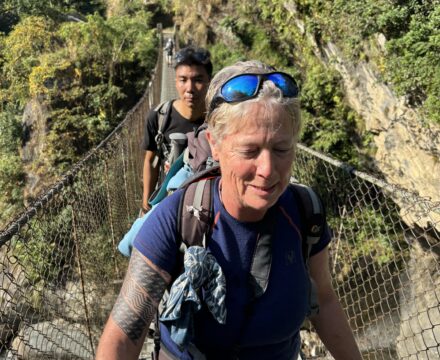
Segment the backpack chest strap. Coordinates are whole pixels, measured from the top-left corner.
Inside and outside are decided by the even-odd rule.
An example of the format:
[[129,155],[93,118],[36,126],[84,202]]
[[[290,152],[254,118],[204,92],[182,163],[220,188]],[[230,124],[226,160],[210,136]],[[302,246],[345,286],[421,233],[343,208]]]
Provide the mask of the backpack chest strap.
[[257,242],[253,256],[249,276],[249,284],[251,289],[251,293],[254,300],[262,296],[266,290],[268,285],[272,261],[272,246],[275,229],[276,220],[273,214],[273,208],[266,215],[262,221],[260,230],[258,235]]

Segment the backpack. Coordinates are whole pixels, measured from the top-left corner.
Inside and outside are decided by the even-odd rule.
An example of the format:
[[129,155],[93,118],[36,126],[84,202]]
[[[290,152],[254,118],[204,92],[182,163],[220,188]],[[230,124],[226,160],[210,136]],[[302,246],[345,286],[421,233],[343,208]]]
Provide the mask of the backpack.
[[[176,168],[180,166],[188,166],[192,169],[193,175],[188,177],[179,188],[183,190],[178,209],[176,233],[180,243],[179,264],[178,268],[183,268],[183,255],[186,249],[191,246],[207,246],[207,241],[210,235],[214,221],[214,211],[213,207],[214,187],[216,177],[220,175],[220,169],[217,163],[212,159],[209,145],[205,135],[207,125],[205,123],[194,132],[188,134],[188,145],[175,164]],[[309,260],[312,246],[318,242],[324,230],[325,224],[325,213],[323,204],[319,197],[311,188],[296,181],[288,186],[297,201],[301,218],[302,255],[307,271],[309,271]],[[275,221],[267,221],[266,230],[258,242],[252,263],[249,279],[249,284],[252,289],[254,299],[262,296],[267,288],[272,258],[271,249],[271,234],[274,230]],[[317,314],[319,310],[315,285],[309,275],[310,284],[308,297],[309,301],[309,316]],[[177,173],[173,166],[162,185],[162,190],[156,197],[150,201],[150,205],[157,205],[167,194],[166,187],[169,182]],[[153,334],[155,353],[158,354],[160,347],[159,314],[156,318],[155,330]],[[173,274],[173,279],[177,278],[179,274]]]
[[166,161],[170,167],[177,160],[179,156],[186,147],[187,143],[187,136],[182,133],[174,133],[170,134],[170,148],[165,143],[165,136],[164,134],[170,123],[173,100],[169,100],[160,104],[153,110],[156,114],[158,123],[158,130],[154,139],[157,147],[157,153],[152,163],[153,168],[159,166],[159,173],[155,191],[151,194],[150,199],[154,198],[159,190],[165,176],[166,175],[164,165]]
[[[220,175],[220,169],[218,165],[201,171],[190,178],[181,186],[184,192],[180,200],[177,218],[177,235],[181,244],[179,252],[184,253],[188,247],[196,245],[206,247],[207,243],[214,221],[214,214],[213,203],[215,178]],[[309,260],[312,247],[318,242],[323,233],[325,225],[325,210],[321,200],[313,189],[297,182],[289,184],[288,188],[293,194],[299,207],[301,228],[300,229],[302,241],[302,255],[307,271],[309,270]],[[267,237],[261,236],[257,246],[251,268],[250,275],[251,284],[255,298],[261,297],[267,287],[271,263],[271,233],[274,229],[267,225]],[[314,287],[313,281],[309,276],[311,283],[309,298],[310,310],[308,316],[318,314],[319,308]]]
[[169,155],[169,151],[164,141],[166,136],[164,134],[170,122],[173,99],[168,101],[164,102],[155,107],[153,111],[157,114],[158,124],[158,131],[155,137],[155,140],[158,154],[154,160],[153,166],[156,166],[158,161],[164,159]]

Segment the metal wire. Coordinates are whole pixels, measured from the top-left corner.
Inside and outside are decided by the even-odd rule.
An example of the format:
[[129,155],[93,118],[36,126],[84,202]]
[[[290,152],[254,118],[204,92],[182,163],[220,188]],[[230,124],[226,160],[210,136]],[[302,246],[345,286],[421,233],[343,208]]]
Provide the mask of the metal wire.
[[[311,185],[321,195],[326,206],[328,220],[333,230],[334,240],[331,246],[331,265],[335,288],[355,334],[365,359],[440,359],[440,278],[439,274],[440,226],[440,203],[421,198],[404,190],[349,167],[339,162],[301,146],[292,174],[300,181]],[[311,358],[328,358],[323,345],[311,334],[315,344],[305,350]]]
[[[0,233],[0,358],[17,359],[93,359],[97,342],[119,289],[127,261],[116,251],[116,245],[136,218],[141,201],[142,190],[141,181],[143,153],[139,146],[143,133],[145,116],[151,105],[160,102],[162,50],[158,63],[145,95],[119,126],[97,147],[26,211]],[[300,181],[313,186],[323,198],[334,237],[331,247],[331,267],[334,277],[334,285],[360,346],[365,359],[440,359],[440,303],[439,254],[440,204],[429,199],[423,199],[300,145],[292,174]],[[308,358],[330,358],[309,327],[302,332]]]

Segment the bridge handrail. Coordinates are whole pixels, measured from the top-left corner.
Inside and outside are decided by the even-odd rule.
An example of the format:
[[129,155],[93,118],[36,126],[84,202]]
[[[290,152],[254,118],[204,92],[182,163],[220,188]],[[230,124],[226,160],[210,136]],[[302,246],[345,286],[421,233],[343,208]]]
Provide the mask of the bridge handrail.
[[[36,345],[30,334],[37,333],[45,344],[76,357],[93,359],[95,345],[119,288],[127,260],[116,251],[116,245],[135,219],[140,205],[143,152],[138,146],[144,130],[145,113],[160,100],[162,53],[160,50],[158,61],[145,94],[119,125],[54,185],[5,228],[0,234],[0,326],[5,323],[9,330],[0,332],[0,350],[6,348],[16,356],[25,356],[19,351],[27,351],[29,356],[42,356],[43,344]],[[335,288],[365,356],[408,359],[417,355],[439,357],[440,307],[438,292],[440,263],[438,257],[440,238],[440,203],[421,197],[300,144],[292,172],[298,180],[314,187],[323,198],[334,237],[330,249]],[[318,354],[307,358],[324,358],[325,353]],[[50,338],[53,331],[61,340]],[[66,338],[74,347],[67,347]]]

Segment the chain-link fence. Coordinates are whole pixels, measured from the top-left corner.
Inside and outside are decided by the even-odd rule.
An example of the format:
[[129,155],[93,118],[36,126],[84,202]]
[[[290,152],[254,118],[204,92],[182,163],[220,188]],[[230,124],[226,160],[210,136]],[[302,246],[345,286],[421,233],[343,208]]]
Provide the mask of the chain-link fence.
[[[92,359],[98,339],[120,286],[127,262],[116,250],[116,245],[138,214],[141,197],[141,174],[143,155],[139,145],[143,132],[144,117],[152,104],[159,103],[162,59],[160,55],[154,77],[145,95],[117,129],[59,182],[0,234],[0,359]],[[315,187],[327,205],[329,223],[334,231],[331,266],[337,291],[357,338],[365,359],[440,359],[440,307],[439,252],[440,204],[419,198],[301,146],[293,173],[296,178]],[[303,334],[309,358],[327,358],[312,331],[305,330]]]
[[[440,359],[440,263],[439,259],[440,243],[440,203],[420,198],[403,190],[348,167],[343,164],[301,146],[293,173],[297,179],[314,187],[321,195],[326,205],[328,219],[334,234],[334,240],[331,246],[331,266],[336,290],[354,331],[365,359]],[[319,341],[308,349],[310,357],[325,358],[320,351]]]
[[104,324],[117,294],[126,265],[125,259],[117,252],[116,245],[136,217],[141,203],[141,173],[143,158],[140,142],[144,129],[144,119],[150,107],[160,101],[162,57],[160,51],[158,61],[145,94],[135,107],[128,113],[125,119],[97,148],[92,151],[58,183],[39,199],[25,212],[0,233],[0,359],[93,359],[95,348]]

